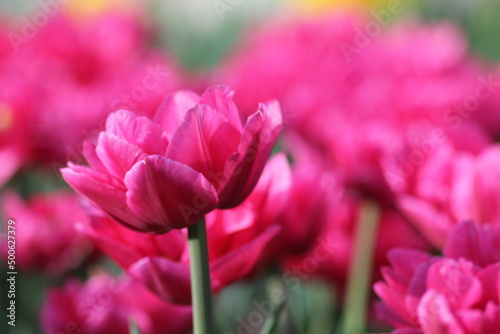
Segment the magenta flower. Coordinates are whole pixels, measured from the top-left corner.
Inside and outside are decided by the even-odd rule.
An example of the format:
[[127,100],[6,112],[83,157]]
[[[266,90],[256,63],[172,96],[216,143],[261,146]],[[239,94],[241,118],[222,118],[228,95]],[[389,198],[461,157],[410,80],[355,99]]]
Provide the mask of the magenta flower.
[[[341,195],[336,177],[325,165],[323,157],[318,155],[309,147],[300,141],[293,141],[293,146],[288,143],[294,164],[289,176],[290,180],[286,192],[287,196],[286,207],[281,210],[278,220],[282,228],[280,239],[275,251],[281,257],[290,255],[297,256],[306,252],[317,240],[325,226],[332,206],[336,203]],[[284,171],[276,171],[277,176],[282,175]]]
[[[188,246],[186,238],[182,230],[174,230],[166,234],[154,235],[139,233],[123,227],[107,217],[94,215],[91,224],[81,224],[78,228],[95,242],[96,246],[109,256],[131,275],[164,300],[178,304],[190,304],[191,298]],[[210,254],[210,267],[212,282],[212,291],[217,292],[226,286],[248,275],[262,260],[264,251],[280,230],[278,226],[270,226],[261,231],[257,230],[252,226],[244,229],[223,233],[229,222],[223,226],[212,226],[209,240]],[[249,236],[252,231],[254,235]]]
[[500,147],[496,145],[491,145],[476,156],[453,149],[447,145],[443,145],[422,165],[414,170],[413,174],[399,184],[399,189],[395,188],[397,192],[397,202],[401,210],[433,245],[440,248],[445,244],[448,235],[457,221],[461,221],[470,219],[480,222],[486,222],[495,225],[500,224],[500,209],[498,205],[500,198],[500,190],[497,184],[500,173],[498,167],[498,162],[500,158]]
[[[20,198],[18,194],[11,192],[4,194],[0,199],[0,209],[5,219],[3,224],[7,224],[7,219],[12,219],[16,222],[14,226],[16,233],[16,264],[21,270],[38,271],[51,275],[56,275],[79,266],[92,252],[92,246],[89,240],[75,230],[73,225],[86,221],[87,217],[78,202],[78,196],[72,192],[64,190],[46,194],[39,194],[31,197],[27,202]],[[2,242],[1,257],[7,258],[7,241]]]
[[141,333],[150,334],[165,332],[179,334],[189,333],[191,329],[191,307],[168,304],[152,294],[146,288],[126,277],[116,279],[104,274],[100,274],[92,277],[84,284],[74,280],[67,281],[63,287],[50,289],[41,312],[41,323],[46,333],[88,333],[103,334],[110,333],[125,334],[129,333],[129,321],[134,321]]
[[281,128],[281,113],[277,102],[261,104],[258,111],[248,117],[246,124],[242,123],[236,107],[232,100],[232,93],[227,87],[217,86],[209,89],[200,97],[191,92],[179,92],[169,97],[154,116],[156,123],[144,117],[139,117],[131,112],[121,110],[108,116],[106,130],[100,134],[95,146],[87,142],[84,148],[84,154],[90,166],[80,166],[69,163],[67,168],[62,169],[63,178],[77,191],[97,204],[114,219],[135,230],[159,233],[164,233],[171,229],[191,226],[207,213],[216,208],[231,208],[241,203],[254,188],[273,147]]
[[173,62],[159,50],[147,48],[149,35],[140,15],[119,10],[101,12],[93,16],[91,21],[73,19],[62,11],[36,29],[36,34],[26,39],[23,26],[0,27],[0,36],[4,37],[9,46],[4,51],[0,41],[0,86],[10,88],[0,90],[0,159],[7,162],[0,173],[0,182],[7,180],[20,166],[42,162],[58,168],[68,160],[81,162],[80,150],[83,139],[94,136],[110,112],[125,108],[144,115],[152,115],[161,103],[167,93],[171,93],[183,85],[184,79]]
[[[244,110],[250,110],[258,101],[273,97],[277,98],[286,112],[287,130],[299,135],[310,143],[342,173],[346,180],[347,185],[381,201],[392,203],[391,181],[406,177],[396,167],[394,172],[386,163],[393,159],[398,166],[401,159],[425,159],[417,155],[423,148],[426,159],[437,146],[445,141],[462,150],[477,152],[490,143],[484,124],[499,129],[498,104],[498,78],[489,74],[493,69],[468,55],[466,38],[450,23],[426,24],[403,23],[382,30],[379,37],[360,47],[355,27],[363,26],[372,19],[345,13],[337,13],[320,18],[272,23],[261,29],[252,29],[236,51],[215,70],[215,78],[244,93],[236,96],[237,103]],[[469,112],[470,101],[475,104],[473,111]],[[483,115],[484,121],[477,122],[478,115]],[[388,181],[388,173],[396,174]],[[419,52],[415,52],[415,45],[419,46]]]
[[[254,272],[259,267],[276,257],[277,252],[269,252],[276,244],[281,245],[283,241],[279,238],[281,229],[277,224],[278,215],[286,208],[291,178],[289,167],[284,154],[278,154],[269,161],[254,191],[242,204],[232,209],[211,211],[206,217],[212,291],[217,292],[226,286],[243,278]],[[184,231],[174,230],[162,235],[153,235],[136,232],[121,226],[95,209],[89,224],[79,224],[78,229],[91,238],[100,249],[114,260],[132,276],[142,282],[152,291],[165,300],[181,304],[189,304],[191,300],[188,245]]]
[[376,293],[380,296],[384,303],[376,306],[380,318],[398,329],[395,333],[448,334],[457,333],[469,334],[494,333],[500,328],[500,297],[498,283],[500,279],[500,229],[493,229],[488,225],[480,226],[471,221],[459,223],[450,235],[444,253],[444,257],[433,257],[429,254],[415,250],[397,249],[390,251],[388,256],[391,266],[383,269],[384,282],[377,283],[374,287]]

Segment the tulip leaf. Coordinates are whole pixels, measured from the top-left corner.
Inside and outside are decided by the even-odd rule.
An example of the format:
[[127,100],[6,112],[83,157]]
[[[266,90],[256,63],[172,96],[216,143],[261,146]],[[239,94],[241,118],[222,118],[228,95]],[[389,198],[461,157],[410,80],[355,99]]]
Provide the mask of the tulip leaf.
[[321,333],[330,333],[334,327],[336,318],[334,300],[335,292],[329,283],[319,280],[310,280],[306,281],[302,281],[300,285],[289,286],[287,290],[288,299],[287,303],[290,314],[289,318],[293,321],[294,331],[300,334]]
[[267,319],[261,331],[261,334],[272,334],[276,333],[281,315],[285,305],[285,304],[284,300],[282,303],[277,306],[273,312]]

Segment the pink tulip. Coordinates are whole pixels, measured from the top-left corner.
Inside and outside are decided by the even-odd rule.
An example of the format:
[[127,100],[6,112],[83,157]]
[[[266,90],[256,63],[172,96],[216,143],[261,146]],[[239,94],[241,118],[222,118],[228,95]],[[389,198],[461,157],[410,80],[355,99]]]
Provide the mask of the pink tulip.
[[[281,236],[282,230],[279,224],[279,218],[282,213],[287,210],[289,204],[289,191],[293,181],[290,167],[284,153],[278,153],[269,159],[255,188],[245,201],[235,208],[228,210],[216,210],[207,215],[206,220],[209,237],[218,242],[209,243],[209,254],[213,259],[224,256],[230,249],[235,249],[241,245],[250,244],[263,233],[273,240],[272,246],[282,244]],[[275,259],[278,255],[278,247],[273,247],[272,254],[260,254],[258,263],[263,263]],[[240,255],[254,258],[254,254]],[[279,238],[274,237],[280,232]]]
[[119,111],[108,116],[106,130],[100,134],[95,146],[87,142],[84,148],[84,154],[91,167],[80,166],[69,163],[67,168],[62,169],[63,178],[77,191],[99,205],[107,213],[122,224],[139,231],[164,233],[174,228],[184,228],[192,225],[215,208],[229,208],[238,205],[248,196],[255,186],[279,133],[281,125],[281,114],[276,101],[261,105],[258,111],[248,118],[246,124],[242,124],[238,112],[232,100],[232,93],[226,86],[211,87],[200,97],[190,92],[179,92],[169,97],[155,115],[155,122],[126,111]]
[[[77,223],[84,223],[87,219],[78,202],[78,197],[68,191],[59,191],[49,194],[41,194],[31,197],[27,203],[14,193],[8,193],[3,195],[0,202],[4,217],[15,221],[14,228],[16,240],[16,263],[19,268],[24,270],[41,271],[47,274],[55,275],[67,270],[76,268],[90,253],[92,249],[90,242],[83,236],[78,234],[73,227]],[[2,257],[7,256],[5,249],[2,249]],[[2,244],[7,248],[7,241]]]
[[[286,208],[290,183],[290,172],[285,156],[280,154],[271,159],[264,170],[263,174],[252,194],[238,207],[225,210],[215,210],[206,216],[212,289],[215,293],[224,287],[253,273],[258,267],[275,258],[278,254],[272,255],[268,250],[275,249],[274,244],[280,245],[286,241],[279,238],[278,214]],[[191,302],[189,258],[185,231],[173,230],[166,234],[156,235],[139,233],[121,226],[94,208],[90,224],[82,224],[77,228],[91,238],[100,249],[114,260],[133,277],[142,282],[152,291],[165,300],[180,304],[187,304]]]
[[168,303],[159,298],[138,282],[131,281],[123,292],[120,301],[128,306],[129,318],[135,320],[141,333],[148,334],[164,333],[181,334],[192,333],[192,311],[190,306],[185,306]]
[[447,145],[443,145],[422,165],[414,169],[413,174],[408,176],[396,190],[397,194],[397,203],[403,212],[435,247],[442,247],[449,233],[457,221],[472,219],[479,222],[486,222],[496,225],[500,224],[500,210],[497,204],[500,200],[500,191],[497,185],[497,181],[500,176],[498,169],[498,162],[500,158],[500,147],[496,145],[489,146],[476,156],[469,153],[457,151]]
[[166,303],[153,295],[142,286],[125,277],[116,279],[104,274],[100,274],[90,278],[84,285],[76,280],[70,280],[61,288],[49,290],[46,300],[41,312],[41,320],[44,330],[48,333],[82,333],[105,334],[110,333],[125,334],[129,333],[130,322],[134,323],[143,334],[151,334],[165,332],[176,334],[186,334],[190,332],[191,326],[191,308],[179,306]]
[[[123,268],[134,276],[140,276],[131,268],[138,267],[149,275],[149,270],[155,274],[159,269],[155,266],[156,262],[162,262],[169,266],[170,272],[161,281],[167,281],[169,285],[168,289],[157,292],[153,286],[149,288],[167,301],[182,304],[190,303],[191,294],[189,274],[187,239],[184,233],[179,230],[173,230],[166,234],[156,235],[140,233],[124,227],[111,219],[98,209],[93,209],[90,223],[77,225],[77,229],[92,240],[96,246]],[[143,280],[145,284],[152,284],[148,280]],[[150,261],[157,258],[157,261]]]
[[[125,228],[110,219],[104,215],[94,216],[90,225],[83,224],[78,228],[93,240],[99,248],[113,259],[133,277],[144,284],[152,291],[164,300],[178,304],[189,304],[191,300],[189,265],[189,258],[186,237],[184,231],[174,230],[164,235],[152,235],[135,232]],[[278,227],[269,227],[245,243],[235,243],[238,233],[233,236],[227,234],[223,235],[212,235],[210,227],[208,232],[209,238],[208,243],[211,250],[222,249],[224,252],[211,252],[210,262],[212,287],[214,293],[226,286],[244,277],[254,270],[263,255],[266,248],[279,231]]]
[[383,269],[384,282],[375,283],[374,289],[384,303],[377,306],[379,317],[399,330],[394,333],[412,332],[426,334],[437,334],[458,333],[469,334],[494,333],[500,323],[500,296],[498,286],[500,280],[499,243],[492,242],[500,236],[500,229],[493,229],[488,225],[481,226],[471,221],[459,223],[450,235],[444,253],[444,257],[435,257],[420,251],[405,249],[397,249],[390,251],[388,256],[391,266]]

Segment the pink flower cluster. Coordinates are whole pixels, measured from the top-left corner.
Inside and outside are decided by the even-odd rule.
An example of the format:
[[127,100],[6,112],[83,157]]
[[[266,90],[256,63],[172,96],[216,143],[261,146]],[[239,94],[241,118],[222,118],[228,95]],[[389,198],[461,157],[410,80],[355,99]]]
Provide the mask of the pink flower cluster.
[[466,334],[495,333],[500,327],[500,229],[487,225],[480,226],[470,220],[456,225],[450,234],[445,246],[442,257],[434,256],[424,252],[408,249],[393,249],[388,254],[391,266],[382,269],[384,280],[373,287],[384,303],[377,306],[379,317],[398,329],[394,333],[422,333],[431,334],[462,333]]
[[[88,239],[75,231],[74,225],[84,223],[88,218],[79,204],[79,198],[73,192],[62,190],[48,194],[39,194],[30,198],[28,202],[20,198],[18,194],[11,192],[4,194],[0,200],[0,204],[3,209],[4,217],[21,222],[15,226],[17,234],[15,240],[18,246],[16,252],[17,264],[19,268],[23,270],[42,271],[52,276],[68,270],[77,268],[85,258],[92,254],[92,245]],[[3,242],[1,256],[6,259],[8,242]]]
[[106,274],[101,273],[94,276],[84,284],[76,280],[69,280],[61,289],[49,291],[46,301],[47,305],[41,313],[42,328],[48,333],[92,333],[101,334],[110,333],[125,334],[129,333],[130,323],[132,321],[141,333],[152,334],[166,331],[170,333],[187,333],[191,327],[191,308],[175,306],[164,302],[149,292],[142,285],[135,283],[126,277],[114,278]]
[[147,27],[141,22],[141,17],[130,12],[110,11],[88,19],[75,20],[65,14],[58,14],[29,38],[23,38],[20,44],[15,43],[16,39],[12,37],[22,35],[22,29],[14,24],[8,25],[0,33],[0,40],[5,41],[5,46],[0,53],[0,84],[3,88],[0,92],[0,155],[8,162],[0,175],[0,185],[22,166],[41,163],[57,168],[68,160],[82,161],[79,146],[84,138],[93,138],[100,130],[101,124],[109,113],[124,107],[145,115],[154,112],[166,94],[181,86],[183,80],[175,64],[159,50],[149,50],[144,47],[148,41]]
[[[453,26],[444,23],[427,26],[406,23],[391,28],[347,60],[340,46],[344,43],[354,43],[356,36],[354,28],[362,24],[363,18],[337,14],[312,21],[273,25],[253,34],[216,72],[213,80],[227,83],[236,90],[235,100],[245,110],[251,110],[258,101],[272,96],[281,102],[285,115],[285,123],[290,131],[300,135],[330,161],[346,179],[347,183],[369,194],[390,200],[392,184],[406,178],[444,142],[458,149],[476,154],[491,143],[491,128],[498,127],[499,123],[495,112],[499,96],[497,70],[481,65],[466,54],[466,43],[460,33]],[[421,158],[417,152],[424,151]]]
[[447,236],[456,222],[468,219],[491,224],[495,227],[500,225],[500,212],[498,206],[500,199],[500,191],[496,184],[496,180],[500,177],[498,166],[500,159],[500,147],[496,144],[492,144],[476,155],[458,150],[444,144],[437,148],[431,158],[416,169],[413,175],[394,187],[397,195],[397,203],[400,209],[432,244],[439,248],[444,246]]

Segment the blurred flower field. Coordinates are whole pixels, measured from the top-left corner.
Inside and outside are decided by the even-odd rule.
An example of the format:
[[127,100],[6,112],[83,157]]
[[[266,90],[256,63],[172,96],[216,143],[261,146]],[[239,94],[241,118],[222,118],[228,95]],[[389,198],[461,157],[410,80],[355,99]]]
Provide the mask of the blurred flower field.
[[494,0],[355,0],[281,0],[277,1],[211,0],[22,0],[4,0],[0,7],[0,333],[27,334],[191,334],[345,334],[378,333],[413,334],[500,334],[500,36],[500,3]]

